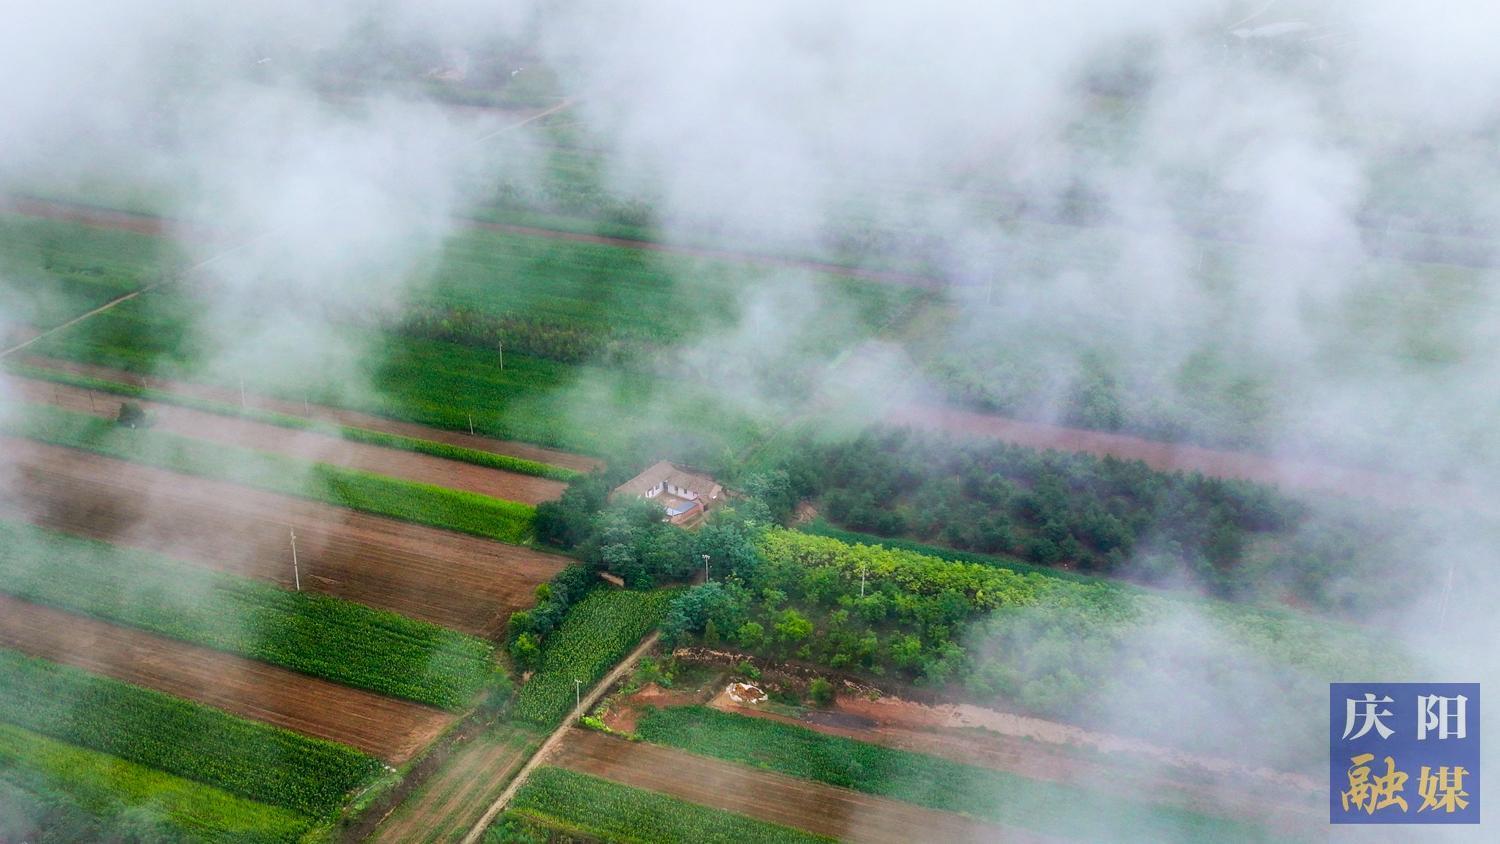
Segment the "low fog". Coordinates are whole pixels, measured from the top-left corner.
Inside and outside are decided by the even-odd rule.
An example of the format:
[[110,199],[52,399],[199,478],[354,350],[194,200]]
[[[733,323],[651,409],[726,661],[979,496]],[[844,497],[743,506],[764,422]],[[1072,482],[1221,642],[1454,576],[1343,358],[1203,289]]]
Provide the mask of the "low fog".
[[[195,308],[196,377],[301,388],[312,371],[337,401],[369,394],[367,335],[332,328],[328,314],[350,306],[393,314],[428,285],[445,240],[498,184],[539,185],[545,174],[522,114],[458,108],[426,98],[410,81],[442,64],[544,63],[590,144],[606,152],[605,180],[615,196],[645,204],[661,239],[754,254],[786,254],[920,276],[947,297],[939,339],[911,349],[898,336],[873,338],[844,353],[819,348],[818,337],[857,311],[793,269],[761,264],[737,291],[736,322],[689,341],[687,376],[727,407],[800,414],[812,402],[855,425],[911,403],[952,398],[934,373],[959,360],[994,411],[1072,425],[1070,395],[1101,361],[1138,434],[1194,429],[1196,441],[1463,489],[1430,556],[1409,561],[1430,588],[1366,624],[1413,655],[1412,680],[1498,682],[1492,532],[1472,523],[1498,506],[1496,228],[1500,223],[1500,170],[1493,148],[1500,94],[1491,5],[1466,0],[1437,9],[1391,0],[1304,2],[824,3],[375,2],[216,4],[140,0],[108,4],[64,2],[18,11],[0,37],[0,193],[101,191],[183,222],[173,241]],[[1232,633],[1188,611],[1159,621],[1120,676],[1111,729],[1126,733],[1141,719],[1260,746],[1257,762],[1306,763],[1305,738],[1322,736],[1322,709],[1295,724],[1257,723],[1253,700],[1279,685],[1278,668],[1239,656]],[[598,370],[555,406],[586,414],[613,376]],[[1228,668],[1237,676],[1214,697],[1172,695]]]

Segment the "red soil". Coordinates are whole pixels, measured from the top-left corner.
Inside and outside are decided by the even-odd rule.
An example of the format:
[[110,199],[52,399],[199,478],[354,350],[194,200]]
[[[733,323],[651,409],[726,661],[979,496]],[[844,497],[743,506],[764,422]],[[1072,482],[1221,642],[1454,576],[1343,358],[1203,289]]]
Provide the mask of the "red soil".
[[452,532],[349,511],[339,508],[24,440],[0,437],[0,476],[12,481],[0,485],[0,516],[23,519],[48,528],[153,551],[239,574],[267,579],[288,588],[294,584],[288,529],[295,529],[302,587],[371,605],[481,636],[497,635],[511,612],[532,605],[534,589],[567,564],[566,558]]
[[10,396],[19,400],[53,405],[106,418],[115,418],[123,401],[132,401],[150,412],[155,429],[216,443],[282,454],[300,459],[332,463],[349,468],[469,491],[533,505],[559,497],[567,486],[563,482],[494,469],[418,453],[345,440],[338,437],[201,411],[175,405],[135,400],[44,381],[8,376],[0,376]]
[[397,766],[433,740],[455,717],[442,711],[317,679],[269,665],[148,633],[24,602],[0,593],[0,646],[216,707],[237,715],[356,747]]
[[636,787],[664,793],[684,800],[847,841],[904,844],[915,841],[972,842],[1053,840],[1033,833],[983,824],[956,814],[941,812],[642,742],[629,742],[587,730],[573,729],[550,763]]

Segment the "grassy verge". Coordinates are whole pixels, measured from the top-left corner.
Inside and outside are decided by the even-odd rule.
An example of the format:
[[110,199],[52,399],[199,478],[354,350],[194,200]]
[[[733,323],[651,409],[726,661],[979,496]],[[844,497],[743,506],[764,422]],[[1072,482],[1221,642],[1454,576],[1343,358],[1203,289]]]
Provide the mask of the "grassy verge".
[[313,824],[310,818],[290,811],[250,801],[221,790],[97,752],[66,744],[11,725],[0,724],[0,785],[6,786],[6,811],[0,809],[0,840],[104,840],[114,835],[141,833],[141,839],[153,841],[166,837],[243,844],[295,841]]
[[[555,767],[536,769],[511,803],[506,816],[529,820],[571,835],[610,841],[710,844],[733,844],[825,842],[831,839],[688,802],[659,793],[618,784],[603,779]],[[493,844],[505,841],[506,815],[487,833],[485,842]]]
[[554,725],[563,718],[575,703],[575,680],[581,680],[585,689],[599,680],[649,632],[659,625],[672,594],[669,590],[643,592],[598,589],[573,607],[561,626],[545,640],[538,670],[522,688],[513,711],[516,718],[545,726]]
[[1073,786],[1030,779],[1009,773],[957,763],[946,759],[828,735],[797,726],[694,706],[651,711],[640,720],[637,731],[644,739],[696,753],[776,771],[788,775],[1044,833],[1098,840],[1105,838],[1147,841],[1263,841],[1266,833],[1251,825],[1170,807],[1147,804]]
[[291,429],[311,431],[355,442],[413,452],[509,472],[565,481],[577,476],[577,471],[536,461],[412,437],[349,426],[343,426],[303,417],[235,406],[173,392],[55,370],[23,365],[10,365],[6,370],[25,377],[149,401],[180,406],[226,416],[232,416]]
[[379,761],[348,747],[228,715],[222,711],[0,648],[0,720],[50,737],[224,790],[238,796],[319,818],[332,815],[353,790],[376,779],[384,768]]
[[0,591],[31,602],[52,606],[258,660],[353,687],[449,709],[465,708],[494,673],[490,643],[434,625],[336,598],[280,589],[262,582],[183,563],[162,556],[0,520]]
[[484,495],[246,449],[215,444],[164,432],[125,429],[110,421],[46,406],[28,405],[25,412],[0,423],[0,433],[91,451],[102,455],[354,509],[378,515],[462,532],[521,545],[530,538],[536,508]]

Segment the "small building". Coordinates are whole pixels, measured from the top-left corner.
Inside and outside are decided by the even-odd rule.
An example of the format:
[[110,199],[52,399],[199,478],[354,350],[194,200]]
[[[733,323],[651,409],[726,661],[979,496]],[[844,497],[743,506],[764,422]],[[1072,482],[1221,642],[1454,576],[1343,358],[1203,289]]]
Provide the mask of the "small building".
[[678,525],[689,525],[697,522],[711,509],[721,504],[727,495],[725,489],[711,477],[676,465],[666,461],[659,461],[615,489],[611,496],[628,495],[660,502],[666,509],[668,522]]

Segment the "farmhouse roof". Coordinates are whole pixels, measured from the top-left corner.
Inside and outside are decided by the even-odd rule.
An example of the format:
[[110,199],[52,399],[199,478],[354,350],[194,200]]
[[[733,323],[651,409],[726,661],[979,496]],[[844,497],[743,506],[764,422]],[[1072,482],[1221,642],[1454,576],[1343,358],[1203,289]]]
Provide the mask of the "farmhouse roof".
[[666,461],[659,461],[646,469],[630,480],[616,488],[615,493],[628,493],[644,498],[648,492],[664,481],[678,488],[688,490],[712,501],[720,499],[723,494],[723,487],[710,476],[688,470]]

